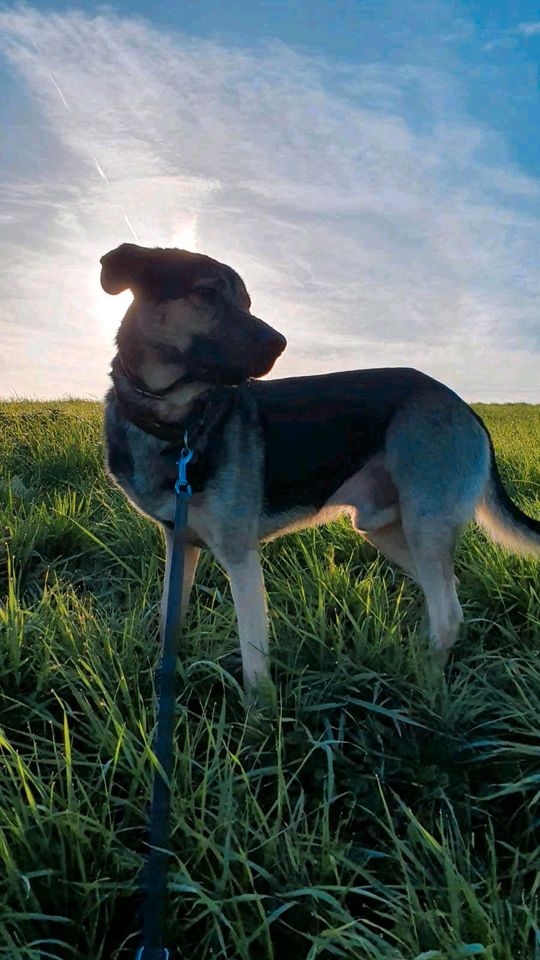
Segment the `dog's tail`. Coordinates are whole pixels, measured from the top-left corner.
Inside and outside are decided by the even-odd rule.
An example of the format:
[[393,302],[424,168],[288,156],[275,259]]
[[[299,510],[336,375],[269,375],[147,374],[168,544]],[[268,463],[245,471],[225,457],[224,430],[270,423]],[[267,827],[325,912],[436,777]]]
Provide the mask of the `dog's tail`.
[[493,540],[505,548],[514,552],[534,556],[540,556],[540,522],[523,513],[511,499],[504,487],[497,465],[492,441],[487,429],[479,417],[477,417],[486,432],[490,448],[490,474],[487,481],[482,500],[476,505],[475,518]]

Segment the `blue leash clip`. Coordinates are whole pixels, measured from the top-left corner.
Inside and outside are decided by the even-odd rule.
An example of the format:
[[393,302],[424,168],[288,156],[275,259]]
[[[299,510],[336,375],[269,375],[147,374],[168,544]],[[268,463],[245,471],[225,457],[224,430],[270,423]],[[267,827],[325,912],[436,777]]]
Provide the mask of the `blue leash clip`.
[[184,437],[184,446],[180,454],[178,462],[178,477],[175,484],[175,489],[177,496],[184,500],[190,499],[192,495],[192,489],[187,479],[187,465],[192,459],[193,455],[193,451],[188,444],[188,435],[186,430]]
[[[145,950],[145,946],[141,946],[137,952],[135,960],[143,960]],[[169,960],[169,956],[170,956],[168,948],[161,948],[163,960]]]

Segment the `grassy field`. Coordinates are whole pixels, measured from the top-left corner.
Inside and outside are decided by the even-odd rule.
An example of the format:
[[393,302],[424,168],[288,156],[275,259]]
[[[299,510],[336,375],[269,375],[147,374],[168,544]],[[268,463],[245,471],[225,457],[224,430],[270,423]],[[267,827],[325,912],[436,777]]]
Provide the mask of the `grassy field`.
[[[461,543],[456,565],[468,628],[442,676],[425,649],[418,591],[343,524],[290,537],[263,550],[272,617],[273,668],[280,699],[279,717],[266,725],[246,714],[241,698],[234,615],[225,576],[207,557],[201,565],[182,653],[177,719],[171,886],[171,958],[248,960],[336,958],[387,960],[458,960],[469,957],[509,960],[540,959],[538,890],[540,886],[540,612],[538,563],[503,554],[472,527]],[[0,957],[12,960],[128,960],[138,944],[139,880],[151,779],[157,613],[163,549],[159,530],[130,508],[102,473],[101,412],[98,403],[0,403],[3,454],[0,469],[0,675]],[[540,407],[517,405],[477,407],[492,430],[503,476],[515,500],[532,515],[540,516]]]

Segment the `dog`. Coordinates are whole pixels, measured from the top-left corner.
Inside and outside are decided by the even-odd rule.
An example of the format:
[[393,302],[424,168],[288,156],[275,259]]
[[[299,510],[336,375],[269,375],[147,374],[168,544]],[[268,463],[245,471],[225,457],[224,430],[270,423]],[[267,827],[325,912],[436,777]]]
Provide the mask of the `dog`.
[[466,525],[474,518],[495,541],[516,552],[540,555],[540,522],[524,514],[510,499],[501,482],[489,433],[479,416],[451,390],[422,372],[407,368],[369,369],[265,381],[258,379],[269,372],[287,344],[283,335],[250,313],[251,301],[242,279],[232,268],[199,253],[124,244],[102,257],[101,284],[112,295],[130,288],[134,298],[120,326],[105,409],[106,467],[133,505],[163,526],[167,551],[162,623],[167,602],[175,494],[176,463],[186,430],[194,455],[188,474],[193,491],[185,537],[185,566],[181,602],[186,610],[201,547],[209,548],[228,573],[237,616],[245,689],[268,682],[268,627],[259,543],[348,513],[357,532],[420,584],[426,600],[431,644],[444,656],[456,641],[463,616],[456,589],[452,558],[456,540]]

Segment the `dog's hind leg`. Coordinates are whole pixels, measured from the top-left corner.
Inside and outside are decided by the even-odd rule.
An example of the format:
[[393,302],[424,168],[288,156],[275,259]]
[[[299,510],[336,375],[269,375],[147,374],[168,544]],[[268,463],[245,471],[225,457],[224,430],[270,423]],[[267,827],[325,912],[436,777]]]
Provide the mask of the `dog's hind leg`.
[[364,539],[381,552],[385,557],[405,571],[415,582],[419,582],[414,559],[409,547],[400,521],[396,521],[381,528],[362,533]]
[[370,543],[418,582],[414,561],[401,524],[397,489],[385,465],[384,454],[378,454],[370,459],[362,469],[348,479],[329,500],[329,506],[342,506],[349,515],[354,528]]
[[[200,553],[200,548],[187,542],[184,547],[184,568],[182,588],[182,620],[184,623],[186,615]],[[160,611],[160,636],[163,640],[167,607],[168,603],[170,570],[172,554],[173,532],[167,528],[164,528],[166,551],[166,560]]]
[[448,652],[458,638],[460,626],[463,621],[463,615],[456,591],[456,579],[454,575],[453,548],[459,532],[459,528],[453,530],[450,525],[431,519],[427,522],[419,517],[404,517],[404,530],[416,571],[416,578],[424,592],[428,614],[430,639],[434,647],[441,652]]
[[453,551],[459,535],[473,518],[477,503],[483,492],[489,472],[489,448],[485,433],[466,405],[451,393],[437,388],[418,396],[405,405],[392,421],[386,436],[386,463],[398,490],[400,515],[405,538],[413,558],[418,580],[426,597],[432,643],[438,650],[447,651],[456,642],[463,616],[456,591],[453,564]]
[[[418,574],[413,556],[406,539],[401,522],[399,521],[375,530],[362,533],[363,538],[378,550],[395,565],[399,567],[414,581],[420,585]],[[459,579],[454,575],[454,582],[455,588],[459,587]]]

